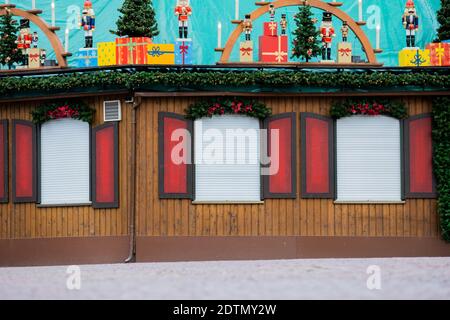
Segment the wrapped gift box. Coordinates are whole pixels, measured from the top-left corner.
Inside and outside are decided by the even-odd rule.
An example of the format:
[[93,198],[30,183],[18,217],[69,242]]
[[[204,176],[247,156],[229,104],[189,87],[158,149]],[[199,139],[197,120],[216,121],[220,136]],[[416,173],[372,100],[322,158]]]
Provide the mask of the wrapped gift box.
[[348,64],[352,63],[352,44],[348,42],[340,42],[342,43],[338,43],[338,49],[337,58],[337,62],[343,64]]
[[288,61],[288,40],[287,36],[279,36],[275,37],[269,36],[260,36],[259,41],[259,61],[267,63],[284,63]]
[[77,63],[77,67],[79,68],[90,67],[94,67],[98,66],[98,58],[97,49],[95,48],[80,48],[76,55],[75,59]]
[[41,66],[41,49],[37,48],[30,48],[27,50],[28,58],[28,68],[40,68]]
[[176,42],[175,47],[175,63],[179,65],[189,65],[193,64],[193,48],[192,41],[185,41],[187,40],[181,41],[181,40]]
[[175,44],[150,44],[147,48],[147,58],[148,64],[157,65],[171,65],[175,64]]
[[399,65],[402,67],[417,67],[430,66],[430,50],[424,49],[426,50],[423,50],[415,48],[405,48],[399,52]]
[[151,38],[145,37],[134,37],[130,38],[116,38],[116,60],[118,65],[135,64],[147,64],[147,46],[152,43]]
[[109,66],[116,65],[116,46],[115,42],[101,42],[97,44],[98,54],[98,66]]
[[278,35],[278,24],[275,22],[264,22],[263,25],[263,35],[266,36],[271,36],[273,37]]
[[431,43],[426,46],[426,47],[430,52],[430,62],[432,66],[450,66],[450,43]]
[[244,41],[240,43],[240,62],[245,62],[250,63],[248,62],[253,62],[253,42],[251,41]]

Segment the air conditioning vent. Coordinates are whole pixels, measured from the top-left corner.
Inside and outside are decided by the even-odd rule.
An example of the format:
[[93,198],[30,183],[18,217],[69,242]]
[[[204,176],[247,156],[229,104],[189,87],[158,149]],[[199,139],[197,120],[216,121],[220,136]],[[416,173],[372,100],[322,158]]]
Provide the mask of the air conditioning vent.
[[119,100],[115,100],[117,101],[105,101],[104,104],[104,122],[122,121],[121,120],[121,105]]

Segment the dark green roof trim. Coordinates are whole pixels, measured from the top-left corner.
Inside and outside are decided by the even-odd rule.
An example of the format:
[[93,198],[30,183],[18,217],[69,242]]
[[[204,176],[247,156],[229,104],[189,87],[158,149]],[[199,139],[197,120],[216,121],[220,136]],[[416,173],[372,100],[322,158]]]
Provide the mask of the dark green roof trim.
[[199,91],[214,92],[230,91],[234,92],[301,93],[337,93],[412,92],[434,92],[450,91],[450,68],[423,70],[417,70],[406,72],[402,70],[375,70],[371,69],[363,70],[316,70],[312,71],[284,70],[271,69],[267,70],[195,69],[150,69],[143,71],[132,69],[125,69],[77,72],[69,72],[23,76],[0,76],[0,99],[5,100],[37,96],[50,96],[67,93],[71,94],[102,91],[111,92],[119,91],[182,92]]

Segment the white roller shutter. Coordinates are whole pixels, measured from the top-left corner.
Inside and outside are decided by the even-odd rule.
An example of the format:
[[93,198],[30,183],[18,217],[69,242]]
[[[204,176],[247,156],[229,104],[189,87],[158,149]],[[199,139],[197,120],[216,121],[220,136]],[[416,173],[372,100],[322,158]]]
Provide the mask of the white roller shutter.
[[358,201],[362,202],[369,201],[382,202],[401,201],[401,148],[400,121],[391,117],[381,116],[370,117],[366,116],[353,116],[337,120],[336,138],[337,158],[337,201]]
[[[260,125],[257,119],[244,116],[225,115],[202,119],[196,121],[194,130],[195,142],[195,196],[197,202],[257,202],[261,200],[259,141],[259,134]],[[227,134],[231,130],[241,137],[248,135],[244,143],[237,143],[238,140]],[[208,157],[209,153],[217,156],[212,159]],[[218,139],[211,140],[213,136],[217,138],[216,134],[220,135]],[[211,153],[211,149],[219,151],[215,153]],[[214,142],[218,149],[212,148]],[[235,131],[240,129],[242,132]]]
[[41,204],[48,205],[82,204],[89,203],[90,197],[89,191],[90,177],[89,147],[90,145],[90,128],[88,123],[79,120],[69,119],[61,119],[48,121],[42,125],[40,134],[41,140]]

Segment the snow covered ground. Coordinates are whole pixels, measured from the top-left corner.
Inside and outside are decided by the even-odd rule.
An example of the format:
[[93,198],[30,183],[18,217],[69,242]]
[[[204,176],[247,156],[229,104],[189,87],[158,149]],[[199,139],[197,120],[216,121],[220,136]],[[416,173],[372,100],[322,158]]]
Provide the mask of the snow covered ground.
[[0,299],[188,299],[261,299],[265,300],[280,299],[450,299],[450,258],[410,258],[406,259],[352,259],[268,261],[212,262],[101,265],[70,267],[0,268]]

